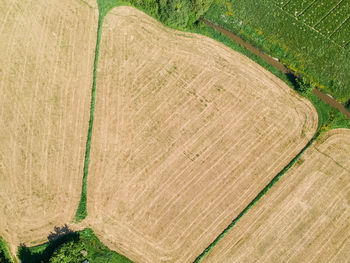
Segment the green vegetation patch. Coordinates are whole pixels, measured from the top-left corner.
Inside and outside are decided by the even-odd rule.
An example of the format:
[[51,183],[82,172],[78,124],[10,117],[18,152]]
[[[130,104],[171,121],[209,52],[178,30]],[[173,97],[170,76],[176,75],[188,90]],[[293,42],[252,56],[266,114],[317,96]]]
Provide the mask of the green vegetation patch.
[[133,263],[129,259],[109,249],[98,240],[91,229],[88,228],[79,232],[74,232],[67,234],[47,243],[38,246],[32,247],[21,246],[19,249],[18,256],[23,263],[81,263],[87,260],[91,263]]
[[180,29],[190,28],[208,9],[214,0],[148,0],[129,0],[130,4],[155,18],[164,24],[170,27]]
[[99,53],[102,31],[103,20],[108,11],[118,4],[118,1],[106,0],[98,0],[99,14],[96,43],[94,63],[93,76],[93,80],[91,97],[90,110],[90,117],[89,122],[88,135],[86,143],[86,147],[84,163],[83,174],[83,179],[81,197],[75,217],[75,221],[79,222],[86,218],[87,214],[87,183],[88,171],[90,160],[91,142],[92,138],[92,134],[94,119],[94,115],[96,99],[96,90],[97,72]]
[[191,28],[194,23],[207,11],[211,4],[212,4],[213,0],[144,0],[97,0],[100,12],[100,14],[106,15],[108,11],[115,7],[124,5],[133,6],[153,17],[161,22],[166,25],[173,28],[182,29]]
[[129,6],[130,4],[131,3],[127,0],[124,1],[120,0],[97,0],[99,11],[99,15],[101,20],[102,19],[106,16],[109,11],[115,7],[120,6]]
[[7,245],[5,241],[0,237],[0,263],[12,263],[13,261],[9,252],[8,246]]
[[[349,2],[346,6],[336,5],[338,1],[328,1],[324,0],[316,1],[294,1],[264,0],[260,1],[252,0],[215,0],[204,16],[207,19],[239,35],[244,39],[272,56],[277,58],[289,68],[295,71],[299,75],[306,78],[314,85],[318,86],[344,104],[350,97],[350,39],[349,34],[350,20],[346,18],[350,15]],[[335,14],[337,18],[333,19]]]

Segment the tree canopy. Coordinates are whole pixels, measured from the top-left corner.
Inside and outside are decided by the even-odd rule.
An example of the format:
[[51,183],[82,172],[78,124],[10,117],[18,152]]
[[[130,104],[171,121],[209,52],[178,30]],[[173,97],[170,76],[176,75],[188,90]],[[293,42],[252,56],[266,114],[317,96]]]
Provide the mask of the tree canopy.
[[82,252],[84,249],[84,245],[80,242],[69,241],[69,242],[63,244],[55,250],[55,251],[50,259],[49,263],[65,263],[78,262],[76,263],[82,262],[86,259],[84,256]]
[[177,28],[182,28],[189,27],[195,23],[199,18],[202,15],[207,11],[213,1],[214,0],[130,0],[131,3],[136,6],[153,16],[158,18],[160,21],[169,26]]

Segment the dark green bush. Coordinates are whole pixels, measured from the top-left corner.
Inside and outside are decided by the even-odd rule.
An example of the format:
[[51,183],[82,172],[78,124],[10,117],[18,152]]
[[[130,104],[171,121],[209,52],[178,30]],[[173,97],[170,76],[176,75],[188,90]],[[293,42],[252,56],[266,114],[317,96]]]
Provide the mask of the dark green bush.
[[182,29],[187,27],[191,27],[198,19],[202,15],[207,11],[213,1],[214,0],[130,0],[131,4],[143,10],[154,17],[158,19],[163,23],[169,26],[174,28],[178,28]]
[[0,263],[10,263],[10,262],[6,256],[4,251],[2,249],[0,252]]
[[83,253],[85,251],[84,244],[80,242],[69,241],[69,242],[63,244],[57,248],[56,249],[49,261],[49,263],[60,263],[83,262],[86,258]]

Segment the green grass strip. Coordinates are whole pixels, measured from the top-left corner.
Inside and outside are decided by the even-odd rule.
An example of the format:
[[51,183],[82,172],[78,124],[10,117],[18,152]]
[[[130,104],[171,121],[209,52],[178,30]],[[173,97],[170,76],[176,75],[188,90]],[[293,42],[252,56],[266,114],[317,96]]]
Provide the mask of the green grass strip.
[[228,232],[254,205],[268,192],[270,188],[272,188],[285,173],[296,163],[301,156],[313,143],[318,137],[320,134],[318,130],[315,135],[313,137],[308,143],[292,160],[288,165],[284,167],[282,171],[277,174],[270,182],[269,184],[265,186],[261,192],[255,197],[241,213],[230,223],[212,243],[195,259],[194,263],[197,263],[201,261],[217,244]]
[[79,222],[86,218],[87,214],[87,183],[88,171],[90,160],[90,156],[91,144],[92,134],[94,119],[94,115],[96,96],[96,90],[97,70],[99,54],[99,50],[102,32],[103,15],[99,14],[96,45],[95,52],[94,64],[93,75],[93,79],[91,99],[90,108],[90,118],[89,122],[88,135],[86,143],[86,149],[84,163],[83,174],[83,178],[81,198],[79,204],[75,217],[75,222]]
[[0,262],[3,263],[13,263],[14,261],[12,257],[10,251],[9,253],[9,248],[5,240],[0,237]]
[[128,2],[121,1],[115,0],[97,0],[99,12],[99,18],[98,20],[97,35],[95,53],[93,75],[93,79],[91,99],[90,108],[90,118],[89,122],[88,135],[86,143],[86,147],[84,163],[82,189],[81,196],[78,208],[76,212],[74,220],[77,222],[79,222],[86,218],[87,214],[87,185],[88,171],[90,160],[90,154],[91,146],[92,134],[94,119],[94,115],[96,96],[96,90],[97,72],[99,55],[100,45],[102,33],[102,29],[104,18],[109,11],[113,8],[117,6],[124,5],[129,5]]

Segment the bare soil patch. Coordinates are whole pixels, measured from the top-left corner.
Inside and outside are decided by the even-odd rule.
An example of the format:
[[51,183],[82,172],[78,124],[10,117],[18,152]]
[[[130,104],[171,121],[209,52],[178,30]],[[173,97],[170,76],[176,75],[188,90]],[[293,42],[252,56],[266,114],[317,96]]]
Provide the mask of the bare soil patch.
[[68,223],[72,220],[80,198],[85,147],[89,117],[93,64],[96,39],[97,11],[80,1],[62,0],[53,1],[35,0],[7,0],[1,2],[0,15],[1,19],[0,30],[0,146],[0,233],[13,249],[21,243],[36,244],[46,239],[53,227]]
[[350,244],[349,240],[350,228],[350,130],[340,129],[331,131],[324,135],[323,139],[311,146],[296,165],[280,179],[278,183],[243,217],[204,259],[203,262],[333,262],[347,262],[349,258]]
[[317,114],[310,102],[302,98],[276,77],[244,56],[213,40],[202,36],[168,29],[141,12],[129,7],[118,7],[106,16],[103,28],[97,82],[96,104],[88,182],[88,219],[99,238],[113,249],[138,262],[189,262],[194,260],[278,172],[304,147],[317,128]]

